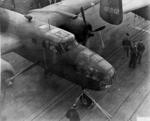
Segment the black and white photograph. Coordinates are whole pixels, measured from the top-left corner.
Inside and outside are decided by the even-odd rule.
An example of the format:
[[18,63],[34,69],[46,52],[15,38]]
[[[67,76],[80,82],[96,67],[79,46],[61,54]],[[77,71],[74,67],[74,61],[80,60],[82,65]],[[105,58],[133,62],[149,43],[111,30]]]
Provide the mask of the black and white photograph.
[[150,47],[150,0],[0,0],[0,52],[1,56],[0,63],[0,121],[150,121],[150,55],[149,51]]

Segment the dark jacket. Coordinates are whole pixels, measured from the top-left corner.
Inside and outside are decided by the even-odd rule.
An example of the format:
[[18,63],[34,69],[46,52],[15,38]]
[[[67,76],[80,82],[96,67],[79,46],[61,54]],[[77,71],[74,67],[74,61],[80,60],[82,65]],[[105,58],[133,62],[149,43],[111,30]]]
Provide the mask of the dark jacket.
[[137,46],[137,48],[138,52],[142,52],[143,53],[145,49],[145,45],[143,43],[139,42]]
[[124,46],[131,46],[131,40],[130,42],[129,37],[128,39],[127,37],[123,39],[122,44]]
[[131,56],[132,54],[136,56],[137,54],[137,49],[136,45],[132,45],[131,47],[130,45],[130,48]]

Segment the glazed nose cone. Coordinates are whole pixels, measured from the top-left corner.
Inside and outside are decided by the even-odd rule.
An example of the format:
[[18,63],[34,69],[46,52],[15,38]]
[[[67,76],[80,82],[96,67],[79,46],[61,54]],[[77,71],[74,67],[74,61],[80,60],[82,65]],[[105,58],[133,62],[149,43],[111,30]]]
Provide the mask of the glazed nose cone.
[[100,86],[102,87],[106,87],[106,88],[111,86],[114,83],[115,79],[115,71],[111,64],[107,63],[109,62],[107,61],[103,58],[97,54],[92,51],[88,49],[84,49],[86,50],[81,51],[76,60],[76,64],[80,66],[84,71],[80,72],[86,76],[90,77],[91,78],[96,81],[98,81]]

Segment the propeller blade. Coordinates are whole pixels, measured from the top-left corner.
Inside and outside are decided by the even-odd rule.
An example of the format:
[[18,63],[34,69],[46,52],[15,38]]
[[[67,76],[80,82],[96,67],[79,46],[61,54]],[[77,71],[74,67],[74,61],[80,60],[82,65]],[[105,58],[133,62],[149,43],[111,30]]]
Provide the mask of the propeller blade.
[[101,26],[103,27],[100,27],[92,31],[93,32],[95,32],[103,30],[106,26]]
[[99,32],[100,38],[102,45],[103,50],[105,47],[105,45],[100,31]]
[[83,20],[85,24],[86,27],[86,21],[84,11],[82,7],[81,8],[81,12]]
[[27,67],[25,69],[18,73],[14,76],[8,79],[10,81],[14,79],[21,74],[31,69],[36,66],[39,62],[40,61],[37,61]]

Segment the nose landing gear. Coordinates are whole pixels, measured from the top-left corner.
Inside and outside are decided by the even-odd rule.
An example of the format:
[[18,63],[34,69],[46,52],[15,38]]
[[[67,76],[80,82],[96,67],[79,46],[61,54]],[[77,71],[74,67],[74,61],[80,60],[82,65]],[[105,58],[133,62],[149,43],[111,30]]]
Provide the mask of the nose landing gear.
[[93,105],[93,101],[85,94],[84,93],[80,96],[80,100],[83,106],[84,105],[86,107],[91,107]]
[[90,96],[86,90],[84,90],[82,94],[76,99],[75,104],[77,103],[79,99],[80,99],[80,100],[82,104],[83,105],[89,108],[95,104],[104,114],[110,121],[112,116],[105,111],[94,99]]

